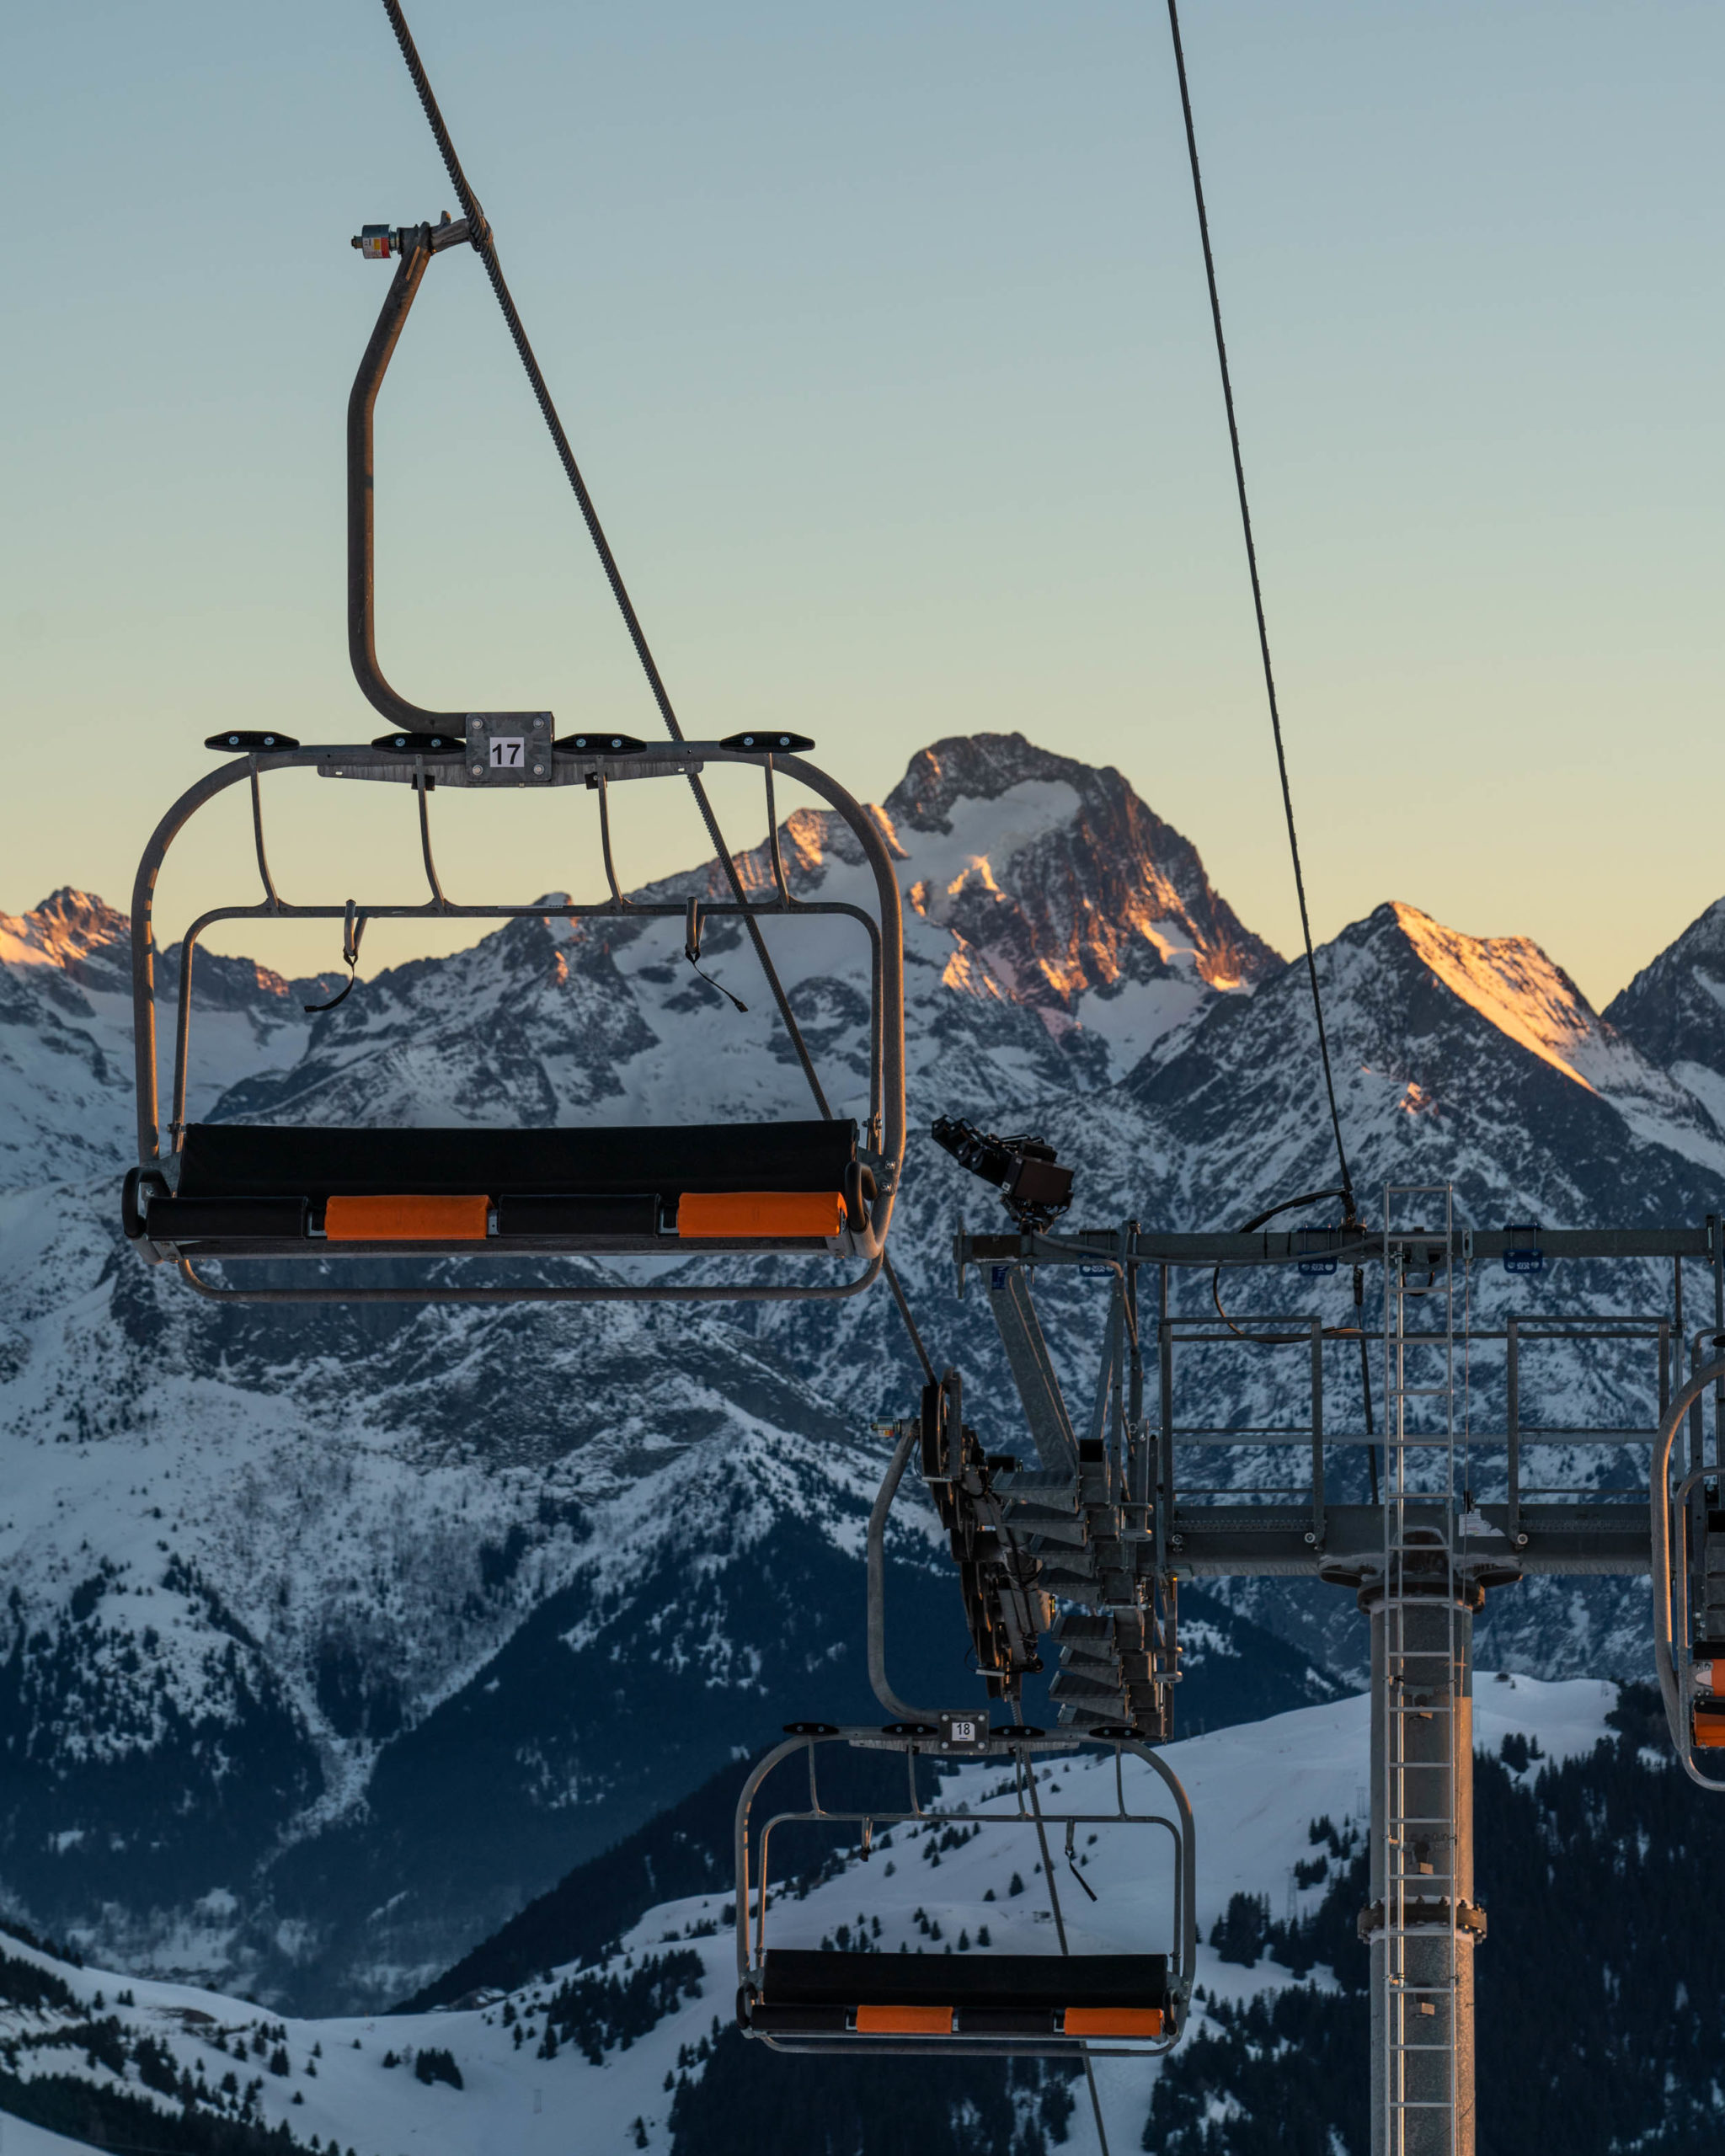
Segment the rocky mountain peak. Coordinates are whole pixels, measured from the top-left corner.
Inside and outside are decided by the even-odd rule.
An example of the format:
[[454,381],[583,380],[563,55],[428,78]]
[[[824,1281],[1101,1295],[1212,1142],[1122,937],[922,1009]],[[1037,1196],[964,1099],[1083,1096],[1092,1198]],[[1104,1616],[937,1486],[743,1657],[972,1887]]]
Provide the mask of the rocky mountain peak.
[[1035,781],[1060,781],[1077,784],[1095,775],[1095,768],[1033,745],[1022,734],[984,734],[943,738],[912,756],[904,777],[888,798],[885,811],[895,824],[921,831],[951,831],[950,810],[959,800],[995,800],[1017,785]]
[[1369,925],[1380,934],[1393,928],[1418,963],[1450,993],[1509,1039],[1582,1085],[1593,1086],[1588,1068],[1616,1047],[1612,1029],[1603,1023],[1569,975],[1529,937],[1477,937],[1445,926],[1416,907],[1395,900],[1375,910]]
[[[61,888],[23,915],[0,915],[0,968],[43,969],[39,977],[45,985],[56,978],[88,990],[131,995],[131,926],[129,916],[99,897],[68,886]],[[343,976],[332,972],[292,981],[252,958],[220,954],[200,946],[195,963],[195,996],[200,1010],[246,1011],[272,1022],[297,1014],[298,1005],[331,994]],[[156,974],[158,995],[173,995],[178,990],[180,946],[176,943],[158,950]]]
[[1017,1000],[1070,1013],[1085,992],[1183,973],[1220,990],[1252,985],[1282,969],[1279,954],[1245,927],[1210,884],[1195,847],[1143,804],[1121,772],[1051,753],[1013,734],[947,738],[918,754],[884,804],[884,814],[911,865],[906,890],[912,907],[980,952]]
[[84,985],[112,986],[129,964],[130,926],[127,917],[98,897],[67,886],[58,889],[27,913],[15,917],[0,913],[0,963],[52,966]]

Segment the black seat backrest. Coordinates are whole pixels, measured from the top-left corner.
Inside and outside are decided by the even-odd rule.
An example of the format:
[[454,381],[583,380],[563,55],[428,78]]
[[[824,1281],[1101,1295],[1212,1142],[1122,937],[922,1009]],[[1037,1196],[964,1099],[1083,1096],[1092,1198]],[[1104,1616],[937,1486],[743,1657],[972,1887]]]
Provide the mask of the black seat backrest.
[[349,1129],[210,1123],[188,1125],[181,1153],[179,1193],[182,1198],[306,1197],[319,1202],[332,1195],[571,1193],[658,1193],[671,1205],[685,1192],[843,1191],[846,1168],[855,1158],[858,1128],[852,1119],[659,1127],[623,1126],[510,1129],[460,1128]]
[[866,1954],[772,1948],[764,1956],[761,1996],[772,2004],[851,2007],[867,2004],[990,2006],[1046,2012],[1071,2008],[1167,2008],[1169,1988],[1167,1958],[1159,1955],[1026,1955],[978,1951],[964,1954]]

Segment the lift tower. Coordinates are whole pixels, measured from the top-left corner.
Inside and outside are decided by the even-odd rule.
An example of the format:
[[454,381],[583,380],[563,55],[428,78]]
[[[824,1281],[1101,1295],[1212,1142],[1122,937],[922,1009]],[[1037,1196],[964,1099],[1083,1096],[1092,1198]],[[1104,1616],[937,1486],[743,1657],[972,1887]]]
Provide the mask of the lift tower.
[[[1689,1419],[1689,1476],[1672,1502],[1680,1526],[1711,1486],[1725,1512],[1724,1391],[1706,1446],[1700,1379],[1725,1342],[1725,1238],[1715,1215],[1696,1225],[1557,1230],[1460,1226],[1448,1186],[1386,1189],[1381,1225],[1247,1233],[1169,1233],[1140,1227],[958,1234],[959,1278],[980,1279],[1041,1469],[995,1476],[985,1496],[1005,1569],[1025,1580],[1030,1565],[1065,1608],[1052,1628],[1061,1664],[1050,1688],[1064,1725],[1132,1730],[1152,1742],[1170,1735],[1179,1660],[1173,1620],[1181,1581],[1274,1577],[1316,1578],[1352,1590],[1370,1621],[1371,1669],[1370,1884],[1359,1929],[1371,1952],[1373,2156],[1471,2156],[1475,2147],[1473,1962],[1487,1921],[1474,1896],[1471,1632],[1487,1594],[1527,1577],[1648,1574],[1665,1497],[1647,1485],[1600,1488],[1599,1476],[1530,1483],[1523,1454],[1534,1446],[1662,1464],[1678,1421]],[[1220,1268],[1237,1286],[1240,1268],[1267,1270],[1279,1281],[1358,1268],[1381,1281],[1383,1326],[1372,1345],[1382,1431],[1338,1430],[1326,1391],[1358,1416],[1361,1332],[1307,1309],[1183,1314],[1170,1285],[1183,1270]],[[1114,1278],[1096,1401],[1087,1419],[1068,1411],[1032,1292],[1039,1271],[1073,1267]],[[1526,1423],[1528,1352],[1583,1358],[1591,1383],[1556,1396],[1634,1398],[1656,1408],[1647,1422]],[[1221,1396],[1250,1398],[1238,1360],[1277,1346],[1273,1417],[1216,1417],[1216,1354],[1233,1358]],[[1725,1659],[1694,1666],[1680,1640],[1670,1689],[1714,1684],[1725,1727]],[[1698,1536],[1667,1564],[1680,1588],[1692,1572],[1706,1631],[1711,1570]],[[1476,1282],[1500,1265],[1516,1282],[1474,1323]],[[1685,1267],[1713,1321],[1685,1333]],[[1359,1502],[1360,1449],[1383,1462],[1375,1502]],[[1269,1490],[1247,1483],[1266,1456],[1293,1463]],[[1330,1497],[1337,1454],[1352,1452],[1348,1502]]]

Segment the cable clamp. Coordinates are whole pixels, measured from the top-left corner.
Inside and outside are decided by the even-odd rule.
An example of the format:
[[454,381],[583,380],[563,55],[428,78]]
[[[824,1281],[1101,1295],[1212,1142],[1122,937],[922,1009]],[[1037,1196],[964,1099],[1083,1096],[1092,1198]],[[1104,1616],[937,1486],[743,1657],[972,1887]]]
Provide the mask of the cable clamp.
[[874,1177],[878,1191],[884,1195],[892,1194],[896,1188],[898,1179],[898,1166],[873,1148],[859,1143],[857,1149],[857,1156],[860,1162],[869,1169]]

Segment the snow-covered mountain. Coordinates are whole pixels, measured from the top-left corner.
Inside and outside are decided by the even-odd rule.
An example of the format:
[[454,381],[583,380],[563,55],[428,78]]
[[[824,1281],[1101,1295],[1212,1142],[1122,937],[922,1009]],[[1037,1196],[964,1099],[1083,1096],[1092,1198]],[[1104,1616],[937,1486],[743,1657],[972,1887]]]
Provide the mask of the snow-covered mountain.
[[[111,1175],[114,1161],[136,1153],[135,1118],[129,1102],[132,1053],[129,922],[101,899],[63,889],[24,917],[0,915],[0,1188],[19,1189],[77,1178]],[[200,1031],[200,1063],[188,1095],[191,1114],[201,1115],[226,1087],[263,1063],[302,1056],[312,1028],[302,1005],[334,993],[327,976],[291,982],[251,962],[204,953],[195,963],[199,1006],[208,1016]],[[158,987],[165,1000],[178,989],[178,950],[170,949],[158,963]]]
[[[131,1151],[126,923],[99,901],[63,892],[0,933],[0,1437],[6,1472],[0,1508],[0,1891],[15,1913],[120,1965],[307,2004],[382,2005],[408,1993],[539,1891],[798,1711],[862,1715],[860,1532],[880,1462],[868,1418],[911,1399],[915,1378],[888,1299],[728,1313],[610,1309],[268,1310],[204,1304],[139,1263],[118,1237],[115,1184]],[[1080,1212],[1195,1226],[1231,1222],[1332,1175],[1306,990],[1210,889],[1195,851],[1106,772],[1001,735],[936,743],[875,813],[905,888],[913,1128],[946,1111],[1048,1130],[1081,1166]],[[740,1015],[686,966],[679,925],[524,918],[463,952],[369,978],[336,1011],[306,1017],[317,984],[200,954],[194,1114],[436,1125],[806,1114],[801,1072],[769,1018],[740,931],[710,931],[702,961],[751,1006]],[[1461,937],[1406,906],[1384,906],[1321,953],[1348,1141],[1362,1193],[1389,1177],[1453,1180],[1471,1218],[1636,1222],[1725,1209],[1725,1141],[1690,1082],[1596,1014],[1535,946]],[[946,1243],[956,1211],[985,1218],[990,1196],[920,1137],[909,1161],[894,1251],[936,1355],[965,1369],[974,1414],[994,1442],[1013,1439],[1012,1401],[984,1316],[957,1299]],[[851,925],[822,917],[765,930],[837,1106],[861,1104],[866,955]],[[964,1683],[953,1586],[908,1504],[895,1578],[895,1665],[906,1690]],[[1568,1642],[1531,1617],[1508,1640],[1521,1666],[1552,1672],[1640,1667],[1640,1588],[1603,1582]],[[1234,1598],[1320,1666],[1358,1665],[1357,1621],[1343,1596],[1276,1590]],[[844,827],[802,809],[782,829],[787,869],[801,893],[865,899],[866,878]],[[1071,1279],[1044,1286],[1057,1357],[1080,1382],[1095,1358],[1093,1289]],[[1567,1383],[1639,1401],[1628,1366]],[[1231,1407],[1260,1413],[1276,1374],[1262,1366]],[[662,888],[717,891],[716,862]],[[769,882],[764,851],[741,862],[750,884]]]
[[[599,1960],[553,1963],[517,1984],[485,1989],[441,2011],[335,2018],[280,2015],[227,1993],[112,1973],[0,1936],[0,2100],[10,2111],[69,2127],[84,2091],[88,2132],[107,2144],[120,2120],[143,2143],[153,2115],[287,2129],[297,2146],[390,2156],[408,2143],[433,2156],[644,2148],[669,2153],[702,2143],[688,2128],[714,2048],[731,2019],[735,1977],[731,1894],[723,1886],[649,1908]],[[1172,1744],[1166,1751],[1198,1819],[1199,1997],[1185,2047],[1198,2047],[1232,2007],[1292,1987],[1293,1971],[1213,1939],[1236,1896],[1291,1922],[1313,1914],[1331,1878],[1324,1838],[1351,1852],[1364,1835],[1370,1705],[1362,1694]],[[867,1944],[879,1952],[1056,1951],[1050,1908],[1030,1831],[967,1826],[962,1820],[883,1834],[866,1865],[854,1847],[786,1878],[769,1904],[768,1933],[782,1945]],[[1172,1934],[1171,1878],[1159,1830],[1108,1829],[1081,1843],[1074,1867],[1100,1895],[1092,1903],[1060,1873],[1062,1905],[1073,1951],[1161,1951]],[[1553,1764],[1592,1753],[1618,1694],[1609,1683],[1478,1680],[1475,1740],[1488,1756],[1509,1750]],[[1081,2081],[1049,2107],[1034,2068],[1016,2083],[1017,2156],[1049,2156],[1050,2138],[1085,2156],[1098,2147]],[[1093,2068],[1112,2147],[1138,2147],[1161,2063],[1101,2057]],[[1038,1776],[1049,1810],[1104,1815],[1114,1807],[1114,1767],[1102,1755],[1044,1763]],[[979,1764],[946,1776],[938,1799],[943,1813],[983,1812],[1003,1786],[999,1768]],[[762,2052],[748,2061],[770,2078],[798,2070]],[[750,2146],[785,2146],[757,2116]]]
[[1621,1035],[1698,1098],[1722,1131],[1725,1127],[1725,898],[1714,903],[1614,999],[1605,1015]]

